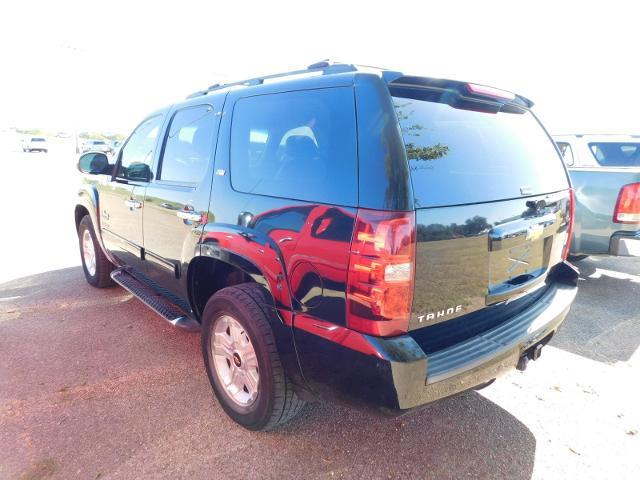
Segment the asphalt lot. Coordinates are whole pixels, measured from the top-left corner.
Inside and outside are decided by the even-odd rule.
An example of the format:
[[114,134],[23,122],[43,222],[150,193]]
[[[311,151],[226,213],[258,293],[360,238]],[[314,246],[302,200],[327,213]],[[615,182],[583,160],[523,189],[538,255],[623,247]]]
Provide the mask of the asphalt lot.
[[562,478],[632,479],[640,472],[640,259],[588,259],[578,263],[581,271],[581,290],[563,329],[526,372],[512,372],[485,390],[450,398],[396,419],[331,404],[311,404],[300,419],[274,433],[252,433],[239,428],[224,415],[214,398],[202,364],[198,335],[175,330],[122,289],[95,290],[85,282],[80,268],[73,222],[75,155],[63,144],[53,145],[49,154],[23,154],[8,135],[0,136],[0,161],[4,173],[0,178],[0,344],[0,478],[470,478],[539,479]]

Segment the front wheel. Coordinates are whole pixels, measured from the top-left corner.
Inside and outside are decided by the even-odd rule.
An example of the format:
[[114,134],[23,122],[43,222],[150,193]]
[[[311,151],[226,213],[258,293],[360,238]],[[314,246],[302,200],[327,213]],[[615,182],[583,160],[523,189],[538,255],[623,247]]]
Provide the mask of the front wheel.
[[206,370],[215,394],[225,412],[235,421],[249,430],[271,430],[289,421],[301,411],[305,403],[296,394],[290,381],[285,375],[269,320],[272,314],[268,306],[270,297],[261,285],[248,283],[222,289],[210,298],[203,312],[202,347]]
[[116,268],[107,258],[98,243],[93,226],[89,215],[85,215],[80,222],[78,228],[79,242],[82,264],[86,280],[89,284],[98,288],[103,288],[115,285],[109,274]]

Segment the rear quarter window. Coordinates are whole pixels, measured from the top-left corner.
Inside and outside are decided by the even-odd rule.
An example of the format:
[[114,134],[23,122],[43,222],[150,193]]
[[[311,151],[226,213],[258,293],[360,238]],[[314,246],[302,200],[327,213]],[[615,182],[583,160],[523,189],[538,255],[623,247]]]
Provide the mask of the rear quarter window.
[[263,95],[239,99],[234,108],[231,132],[230,167],[231,182],[234,189],[243,192],[331,204],[352,206],[357,204],[357,147],[353,91],[350,87],[321,89]]
[[393,100],[408,158],[415,201],[418,208],[485,202],[553,192],[568,188],[568,181],[562,163],[552,141],[533,115],[526,110],[514,107],[504,111],[491,112],[482,110],[480,103],[477,111],[467,102],[464,108],[456,108],[448,97],[435,102],[433,95],[424,98],[418,89],[392,88]]
[[640,142],[636,143],[632,142],[594,142],[588,144],[590,150],[597,161],[601,166],[620,167],[636,167],[640,166]]

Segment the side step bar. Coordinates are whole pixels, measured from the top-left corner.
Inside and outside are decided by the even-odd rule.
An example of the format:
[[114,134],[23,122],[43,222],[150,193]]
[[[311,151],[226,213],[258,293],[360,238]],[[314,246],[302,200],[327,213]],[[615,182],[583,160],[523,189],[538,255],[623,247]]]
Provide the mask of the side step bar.
[[200,331],[200,325],[196,320],[192,318],[181,308],[168,298],[160,293],[131,274],[126,267],[122,267],[113,271],[110,276],[114,281],[139,299],[145,304],[157,313],[164,319],[176,327],[190,331]]

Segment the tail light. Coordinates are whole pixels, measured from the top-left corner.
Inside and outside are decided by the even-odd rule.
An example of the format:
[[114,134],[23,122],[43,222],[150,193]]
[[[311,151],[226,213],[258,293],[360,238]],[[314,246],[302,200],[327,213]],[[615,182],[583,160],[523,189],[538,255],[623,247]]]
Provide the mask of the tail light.
[[623,186],[619,193],[613,216],[613,221],[617,223],[640,223],[640,183],[634,183]]
[[358,209],[355,230],[351,245],[347,291],[347,327],[370,335],[384,336],[396,335],[407,332],[413,300],[416,240],[415,212],[388,212]]
[[566,243],[564,247],[563,254],[563,259],[567,260],[570,249],[572,237],[574,223],[575,213],[575,194],[572,188],[569,191],[569,206],[568,215],[567,238]]

